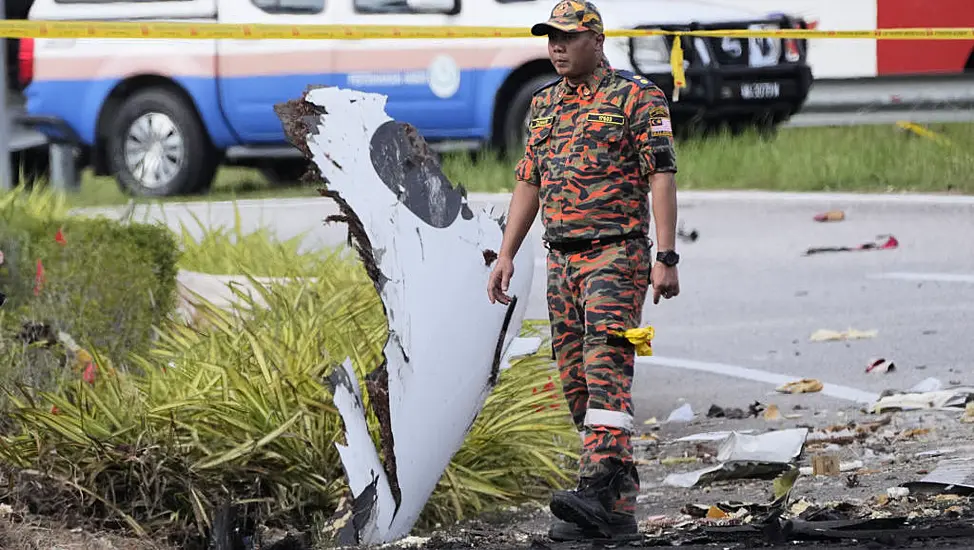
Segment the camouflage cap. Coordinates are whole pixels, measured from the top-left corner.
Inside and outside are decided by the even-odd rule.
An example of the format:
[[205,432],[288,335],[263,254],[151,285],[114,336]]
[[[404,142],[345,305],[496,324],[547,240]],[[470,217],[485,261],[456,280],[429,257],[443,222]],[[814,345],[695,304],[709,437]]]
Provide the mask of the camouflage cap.
[[552,28],[565,32],[577,32],[592,31],[596,33],[603,33],[603,23],[601,15],[595,5],[588,1],[566,0],[561,0],[553,8],[549,18],[546,22],[535,24],[530,31],[536,36],[547,35]]

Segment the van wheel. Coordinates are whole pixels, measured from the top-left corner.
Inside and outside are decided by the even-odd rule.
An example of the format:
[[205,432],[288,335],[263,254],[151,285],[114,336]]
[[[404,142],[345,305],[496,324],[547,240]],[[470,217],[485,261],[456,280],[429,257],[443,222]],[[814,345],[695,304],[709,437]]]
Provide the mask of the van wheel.
[[210,186],[218,165],[217,157],[194,110],[177,94],[165,89],[155,88],[139,91],[126,99],[110,127],[108,135],[108,164],[122,190],[129,194],[147,196],[168,196],[195,193]]
[[528,80],[518,91],[512,100],[505,116],[501,145],[506,153],[511,153],[515,155],[520,155],[524,147],[528,129],[530,106],[535,89],[557,77],[555,73],[544,73]]

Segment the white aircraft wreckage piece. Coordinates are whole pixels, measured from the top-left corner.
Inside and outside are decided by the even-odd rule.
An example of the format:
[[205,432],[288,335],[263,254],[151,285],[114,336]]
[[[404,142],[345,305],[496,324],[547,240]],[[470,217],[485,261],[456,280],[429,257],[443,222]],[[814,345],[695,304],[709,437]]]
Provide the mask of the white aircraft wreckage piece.
[[301,100],[292,100],[276,108],[289,140],[313,161],[328,189],[321,194],[335,199],[343,214],[327,220],[348,222],[350,243],[358,252],[381,297],[388,320],[389,337],[384,347],[385,361],[366,376],[368,400],[379,418],[382,459],[368,434],[362,392],[349,360],[333,373],[334,400],[345,425],[346,443],[337,445],[354,501],[351,518],[339,534],[341,544],[381,544],[407,537],[451,459],[459,449],[495,384],[511,343],[519,333],[532,280],[534,251],[527,241],[515,259],[515,272],[509,293],[513,299],[511,305],[491,304],[486,295],[487,280],[502,240],[504,218],[487,209],[478,213],[470,211],[463,188],[454,188],[441,171],[435,156],[415,129],[392,119],[385,111],[386,96],[332,87],[310,87]]

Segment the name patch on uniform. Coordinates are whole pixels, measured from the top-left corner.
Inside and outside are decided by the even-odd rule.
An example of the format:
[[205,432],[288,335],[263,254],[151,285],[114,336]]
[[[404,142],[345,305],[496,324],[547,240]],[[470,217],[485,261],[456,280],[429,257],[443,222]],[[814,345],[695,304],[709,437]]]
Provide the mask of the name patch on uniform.
[[552,115],[547,117],[543,117],[532,119],[530,123],[530,128],[535,129],[545,127],[551,125],[553,119]]
[[672,127],[671,120],[668,118],[657,117],[651,119],[650,129],[653,136],[672,136]]
[[622,115],[601,113],[589,113],[586,120],[589,122],[596,122],[617,125],[622,125],[625,123],[625,119]]

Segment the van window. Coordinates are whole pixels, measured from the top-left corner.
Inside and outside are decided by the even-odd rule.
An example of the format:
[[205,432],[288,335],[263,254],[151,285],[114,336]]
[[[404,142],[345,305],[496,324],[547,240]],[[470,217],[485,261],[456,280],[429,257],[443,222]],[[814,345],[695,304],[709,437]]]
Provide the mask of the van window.
[[376,14],[411,13],[418,13],[408,6],[407,0],[354,0],[354,10],[359,13]]
[[325,4],[325,0],[252,0],[257,7],[268,13],[281,14],[315,14],[320,13],[324,10]]
[[171,2],[180,1],[193,1],[191,0],[55,0],[55,4],[109,4],[126,2],[143,3],[163,1]]

